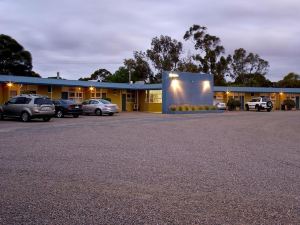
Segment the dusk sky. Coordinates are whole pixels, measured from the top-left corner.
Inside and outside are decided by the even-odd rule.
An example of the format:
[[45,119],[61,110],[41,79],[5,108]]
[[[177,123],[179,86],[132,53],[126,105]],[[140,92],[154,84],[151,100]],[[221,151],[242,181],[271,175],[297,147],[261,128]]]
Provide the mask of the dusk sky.
[[[53,0],[49,1],[35,0],[0,0],[0,33],[11,36],[31,52],[33,59],[33,70],[45,77],[54,76],[58,70],[64,78],[73,79],[89,75],[98,68],[105,68],[113,72],[124,63],[122,59],[132,57],[133,51],[139,50],[144,51],[150,47],[151,39],[156,36],[167,35],[183,42],[182,38],[185,32],[191,25],[196,24],[207,27],[210,34],[220,37],[227,54],[232,54],[233,50],[241,47],[247,50],[258,54],[270,63],[270,69],[267,77],[273,81],[277,81],[290,71],[300,74],[300,0],[265,0],[239,1],[229,0],[225,1],[179,0],[118,0]],[[186,53],[189,45],[185,44]]]

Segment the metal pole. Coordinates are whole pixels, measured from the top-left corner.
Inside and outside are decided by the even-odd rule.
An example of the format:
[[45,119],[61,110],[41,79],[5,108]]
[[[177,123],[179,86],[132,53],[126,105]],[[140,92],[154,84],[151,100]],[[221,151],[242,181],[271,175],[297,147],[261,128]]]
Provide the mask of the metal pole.
[[137,107],[136,111],[139,111],[139,102],[138,89],[136,93],[137,95],[137,99],[136,97],[137,101]]
[[129,67],[129,83],[131,83],[131,69]]

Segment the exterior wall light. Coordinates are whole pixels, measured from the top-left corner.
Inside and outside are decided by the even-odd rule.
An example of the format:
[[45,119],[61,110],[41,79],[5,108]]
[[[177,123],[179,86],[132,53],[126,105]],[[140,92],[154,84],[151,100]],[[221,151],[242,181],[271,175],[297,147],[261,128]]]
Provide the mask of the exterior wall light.
[[281,95],[283,95],[283,92],[278,93]]
[[211,87],[210,83],[207,79],[206,81],[203,81],[202,84],[202,88],[203,92],[206,92],[210,91]]
[[94,90],[94,87],[90,87],[89,90],[92,91]]
[[12,87],[13,85],[14,84],[10,82],[8,83],[7,84],[8,87]]
[[180,76],[178,74],[174,73],[169,73],[169,78],[178,78]]
[[173,79],[171,82],[171,86],[174,92],[177,92],[180,88],[180,84],[178,80],[177,79]]
[[227,90],[226,93],[228,95],[231,93]]

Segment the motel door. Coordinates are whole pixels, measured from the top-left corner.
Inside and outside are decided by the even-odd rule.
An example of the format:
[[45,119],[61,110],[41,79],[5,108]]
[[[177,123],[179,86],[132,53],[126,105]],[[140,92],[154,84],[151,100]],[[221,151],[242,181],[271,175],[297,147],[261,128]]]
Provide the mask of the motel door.
[[122,94],[122,111],[126,111],[126,94]]
[[61,99],[68,99],[68,92],[62,92],[61,95]]
[[240,102],[241,104],[240,109],[243,110],[244,110],[244,96],[240,96]]
[[300,109],[300,97],[298,95],[296,98],[296,109]]

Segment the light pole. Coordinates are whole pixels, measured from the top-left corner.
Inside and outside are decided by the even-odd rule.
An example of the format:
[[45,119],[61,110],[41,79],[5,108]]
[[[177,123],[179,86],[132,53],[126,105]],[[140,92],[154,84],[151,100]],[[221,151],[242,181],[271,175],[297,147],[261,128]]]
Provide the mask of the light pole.
[[129,66],[129,83],[131,83],[131,70]]

